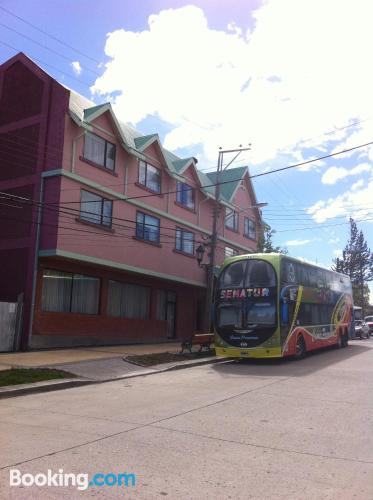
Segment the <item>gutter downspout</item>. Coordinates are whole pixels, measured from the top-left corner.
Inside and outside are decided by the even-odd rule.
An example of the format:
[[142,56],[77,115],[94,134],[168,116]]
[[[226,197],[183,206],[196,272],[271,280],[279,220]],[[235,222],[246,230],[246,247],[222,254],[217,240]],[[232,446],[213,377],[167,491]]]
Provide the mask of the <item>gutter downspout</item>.
[[75,164],[76,148],[76,144],[79,139],[85,135],[85,131],[73,139],[72,145],[72,149],[71,168],[71,172],[74,173],[75,171]]
[[125,163],[124,168],[124,188],[123,193],[126,197],[127,194],[127,190],[128,176],[128,164]]
[[210,199],[210,198],[206,196],[204,200],[200,201],[198,205],[197,220],[197,225],[200,226],[200,213],[201,205]]
[[38,265],[38,258],[40,242],[40,235],[42,212],[42,208],[44,193],[44,179],[45,178],[41,177],[40,193],[39,198],[39,203],[37,219],[37,230],[35,242],[34,266],[33,273],[31,304],[28,336],[27,349],[29,349],[31,342],[32,331],[33,327],[34,313],[35,306],[36,288],[37,277]]

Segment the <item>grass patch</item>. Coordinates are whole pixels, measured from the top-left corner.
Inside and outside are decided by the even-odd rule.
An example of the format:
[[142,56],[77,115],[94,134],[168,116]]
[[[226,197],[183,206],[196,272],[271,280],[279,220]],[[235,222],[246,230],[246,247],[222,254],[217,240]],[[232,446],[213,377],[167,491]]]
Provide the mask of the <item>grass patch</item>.
[[25,384],[54,379],[72,378],[75,375],[59,370],[43,368],[39,368],[25,369],[21,368],[19,369],[12,369],[0,371],[0,387],[11,385]]
[[215,355],[215,350],[213,349],[209,351],[197,352],[188,353],[188,352],[182,354],[176,353],[171,353],[167,352],[150,354],[144,355],[130,355],[123,358],[127,361],[146,367],[161,364],[163,363],[178,362],[189,360],[202,359],[200,358],[210,357]]

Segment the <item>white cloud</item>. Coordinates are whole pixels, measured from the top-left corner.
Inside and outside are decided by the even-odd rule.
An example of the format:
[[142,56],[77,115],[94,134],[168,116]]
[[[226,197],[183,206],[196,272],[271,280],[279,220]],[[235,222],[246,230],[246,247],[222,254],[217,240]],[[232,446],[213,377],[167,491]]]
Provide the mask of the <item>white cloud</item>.
[[364,180],[362,179],[361,179],[357,181],[351,186],[351,191],[356,191],[361,188],[364,184]]
[[334,238],[333,240],[333,238],[328,240],[328,243],[331,244],[336,244],[340,242],[340,238],[338,237]]
[[[227,31],[211,29],[202,10],[194,6],[164,10],[149,17],[148,28],[140,32],[119,29],[107,35],[105,51],[110,60],[106,63],[104,73],[92,87],[93,92],[103,95],[119,92],[115,100],[115,109],[121,119],[137,124],[151,113],[172,125],[173,131],[166,135],[165,147],[173,150],[198,144],[203,146],[203,155],[210,161],[215,160],[219,146],[228,147],[252,142],[251,163],[259,163],[275,157],[283,151],[292,151],[312,147],[322,151],[330,151],[330,140],[338,139],[339,144],[333,143],[333,147],[349,144],[355,145],[365,137],[372,137],[373,124],[371,120],[360,124],[360,128],[342,129],[331,135],[326,133],[373,114],[373,102],[371,95],[373,76],[369,64],[373,35],[371,24],[373,13],[373,3],[368,0],[355,0],[352,9],[350,0],[297,0],[268,0],[254,13],[255,26],[251,32],[243,33],[231,23]],[[311,60],[317,62],[316,66],[310,65]],[[357,135],[351,135],[353,129]]]
[[70,64],[73,70],[76,75],[80,75],[82,71],[82,68],[79,61],[75,61]]
[[326,170],[321,179],[322,184],[335,184],[339,180],[349,176],[352,176],[360,174],[364,172],[372,172],[373,170],[372,166],[367,163],[363,163],[351,169],[347,169],[343,167],[337,167],[333,166]]
[[312,240],[305,239],[307,240],[290,240],[285,243],[286,246],[300,246],[308,244]]
[[239,35],[242,35],[242,28],[238,27],[235,22],[230,22],[227,26],[227,30],[235,33]]
[[342,255],[342,249],[336,249],[334,250],[333,251],[333,255],[336,257],[341,257]]
[[373,179],[371,179],[364,189],[356,190],[351,189],[341,194],[334,198],[330,198],[327,200],[320,200],[310,207],[307,211],[317,223],[321,223],[327,220],[339,216],[345,216],[347,220],[351,216],[356,219],[368,219],[367,222],[373,222],[373,202],[372,198],[373,188]]

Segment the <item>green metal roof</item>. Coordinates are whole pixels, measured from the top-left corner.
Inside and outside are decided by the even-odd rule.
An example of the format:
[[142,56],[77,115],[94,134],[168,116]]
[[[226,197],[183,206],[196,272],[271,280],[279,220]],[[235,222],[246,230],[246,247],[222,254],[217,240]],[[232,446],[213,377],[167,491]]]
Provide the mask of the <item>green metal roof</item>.
[[172,162],[175,169],[175,171],[179,173],[192,159],[193,158],[187,158],[185,159],[181,159],[175,160]]
[[[221,182],[226,184],[221,184],[221,197],[227,201],[231,201],[232,196],[236,190],[237,186],[241,181],[244,175],[247,171],[247,167],[238,167],[234,168],[228,169],[221,173]],[[209,178],[211,184],[215,184],[217,179],[217,172],[210,172],[205,175]]]
[[89,120],[92,115],[102,108],[108,105],[107,104],[107,103],[103,104],[84,109],[84,115],[83,113],[84,120]]
[[134,141],[137,149],[143,150],[141,149],[149,142],[153,139],[158,138],[158,134],[152,134],[144,136],[136,137],[135,136]]
[[[98,105],[70,89],[69,110],[81,121],[88,121],[100,108],[104,112],[108,102]],[[140,153],[141,153],[146,144],[151,142],[152,139],[159,139],[158,134],[143,135],[138,131],[120,120],[116,120],[121,132],[122,137],[125,141],[125,145]],[[222,171],[221,182],[234,181],[221,185],[221,199],[230,202],[233,194],[248,168],[246,167],[238,167]],[[193,158],[181,158],[169,151],[160,146],[168,167],[171,172],[180,173]],[[197,175],[201,184],[201,189],[208,195],[214,197],[215,193],[215,186],[210,185],[216,183],[216,172],[205,173],[199,170],[195,166]]]

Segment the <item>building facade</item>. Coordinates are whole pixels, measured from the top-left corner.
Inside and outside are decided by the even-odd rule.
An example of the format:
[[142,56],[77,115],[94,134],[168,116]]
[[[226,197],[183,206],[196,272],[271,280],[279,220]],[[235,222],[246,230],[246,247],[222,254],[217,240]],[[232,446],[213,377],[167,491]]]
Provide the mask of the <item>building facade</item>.
[[[155,341],[186,338],[201,327],[206,287],[206,270],[198,265],[195,252],[199,244],[208,244],[211,235],[215,174],[204,173],[198,168],[196,158],[180,158],[163,148],[157,134],[144,136],[117,119],[110,104],[96,105],[57,82],[23,54],[18,54],[0,67],[0,225],[1,242],[0,300],[13,301],[22,293],[24,302],[22,348]],[[234,254],[255,251],[261,226],[261,210],[252,207],[257,202],[246,166],[225,171],[222,180],[218,229],[217,263]]]

